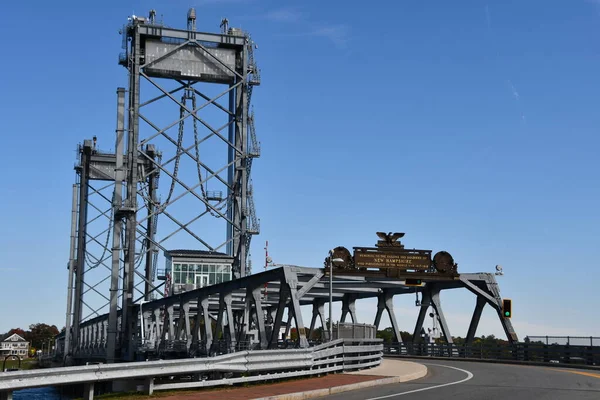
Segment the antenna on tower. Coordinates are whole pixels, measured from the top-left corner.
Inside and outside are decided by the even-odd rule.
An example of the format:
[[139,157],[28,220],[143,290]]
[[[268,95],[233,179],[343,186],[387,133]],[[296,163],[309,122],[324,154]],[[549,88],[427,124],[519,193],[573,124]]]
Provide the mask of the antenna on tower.
[[187,27],[189,31],[196,31],[196,14],[195,7],[194,9],[193,7],[189,9],[187,19]]
[[228,30],[228,28],[229,22],[227,18],[222,18],[220,26],[223,34],[227,34]]

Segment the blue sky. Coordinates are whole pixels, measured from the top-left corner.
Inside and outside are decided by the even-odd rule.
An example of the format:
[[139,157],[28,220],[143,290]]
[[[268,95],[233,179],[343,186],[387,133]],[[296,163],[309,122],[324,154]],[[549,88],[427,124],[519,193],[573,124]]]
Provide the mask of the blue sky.
[[[376,1],[352,5],[346,1],[209,0],[192,2],[178,1],[107,1],[93,7],[83,2],[14,2],[3,7],[4,62],[0,63],[0,105],[3,127],[2,199],[0,237],[0,332],[42,321],[64,326],[71,197],[77,142],[97,134],[100,143],[114,143],[116,86],[126,86],[126,72],[117,63],[122,41],[117,32],[131,14],[144,15],[153,7],[169,26],[184,27],[187,8],[197,7],[199,31],[218,31],[221,17],[252,33],[263,82],[253,96],[263,156],[253,165],[254,196],[263,229],[252,245],[254,265],[260,265],[265,239],[276,262],[319,267],[330,247],[374,245],[376,231],[403,231],[406,246],[451,251],[462,272],[492,271],[496,264],[503,264],[506,275],[499,279],[503,296],[513,298],[514,324],[519,336],[553,334],[600,335],[597,316],[599,268],[593,263],[600,239],[598,160],[600,116],[597,109],[600,98],[600,2],[590,0],[466,1]],[[453,335],[465,335],[474,301],[472,294],[457,291],[441,295]],[[401,329],[411,331],[418,310],[409,296],[396,301]],[[486,310],[478,334],[503,334],[493,312]],[[373,304],[365,301],[357,306],[364,322],[371,322]]]

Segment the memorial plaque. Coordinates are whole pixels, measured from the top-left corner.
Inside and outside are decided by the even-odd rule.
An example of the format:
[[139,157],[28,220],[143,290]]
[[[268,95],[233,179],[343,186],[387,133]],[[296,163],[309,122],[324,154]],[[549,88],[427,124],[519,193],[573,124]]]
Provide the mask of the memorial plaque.
[[392,251],[365,251],[355,250],[354,255],[354,262],[357,267],[370,268],[394,268],[406,270],[428,270],[431,265],[431,253],[428,251],[412,251],[408,250]]

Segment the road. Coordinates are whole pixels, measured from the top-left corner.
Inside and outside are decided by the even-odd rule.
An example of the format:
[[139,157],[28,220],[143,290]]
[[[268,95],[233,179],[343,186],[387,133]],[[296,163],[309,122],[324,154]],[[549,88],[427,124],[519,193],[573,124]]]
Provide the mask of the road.
[[406,383],[388,385],[342,393],[321,398],[329,400],[355,400],[412,399],[427,400],[431,399],[498,400],[535,400],[539,399],[550,400],[577,400],[581,399],[600,400],[600,371],[592,370],[577,370],[542,367],[462,362],[410,360],[424,364],[428,367],[428,375],[418,380]]

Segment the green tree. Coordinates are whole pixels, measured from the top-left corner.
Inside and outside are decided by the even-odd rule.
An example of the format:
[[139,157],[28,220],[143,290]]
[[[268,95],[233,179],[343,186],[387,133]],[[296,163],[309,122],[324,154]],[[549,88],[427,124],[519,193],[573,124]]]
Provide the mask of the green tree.
[[16,333],[17,334],[25,339],[26,339],[27,332],[20,328],[12,328],[6,335],[6,337],[8,337]]
[[37,323],[29,326],[29,330],[26,334],[25,339],[29,341],[32,347],[37,348],[42,348],[42,343],[47,344],[50,340],[50,342],[54,342],[54,338],[59,332],[58,328],[54,325],[48,325],[44,323]]
[[404,343],[408,343],[413,341],[413,335],[410,333],[406,331],[400,331],[400,335]]
[[384,342],[388,343],[393,342],[395,338],[394,337],[393,328],[389,327],[382,330],[377,331],[376,337],[379,338],[383,339]]

